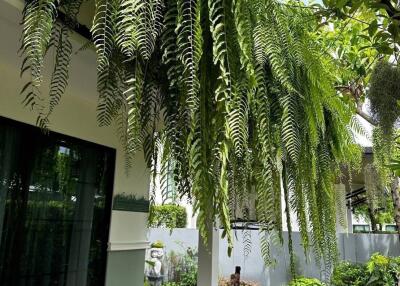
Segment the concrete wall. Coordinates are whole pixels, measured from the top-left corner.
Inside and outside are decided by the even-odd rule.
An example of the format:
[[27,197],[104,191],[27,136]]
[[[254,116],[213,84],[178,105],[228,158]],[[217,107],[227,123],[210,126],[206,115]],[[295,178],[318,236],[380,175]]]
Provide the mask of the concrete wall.
[[[251,235],[251,253],[246,257],[244,257],[243,231],[236,231],[234,234],[235,239],[233,252],[230,258],[227,254],[227,242],[224,240],[220,240],[219,253],[219,277],[228,277],[234,270],[237,265],[242,266],[242,279],[256,281],[265,286],[273,286],[286,285],[290,279],[289,262],[289,254],[285,243],[283,247],[275,246],[272,247],[272,254],[276,261],[275,266],[266,268],[261,256],[260,243],[260,239],[258,231],[250,231]],[[342,260],[347,260],[355,262],[366,262],[373,253],[379,252],[385,255],[396,256],[400,256],[400,245],[397,235],[383,234],[338,234],[338,245]],[[198,243],[198,231],[193,229],[174,229],[171,234],[170,229],[149,229],[149,241],[162,240],[165,244],[167,253],[172,250],[183,252],[182,246],[187,247],[197,247]],[[310,277],[324,278],[324,271],[317,266],[311,254],[305,257],[303,249],[300,242],[300,235],[296,231],[293,235],[293,241],[296,257],[296,267],[299,274]],[[287,233],[284,233],[284,238],[287,239]]]
[[[134,193],[137,197],[148,196],[149,174],[145,167],[143,155],[139,154],[129,176],[125,174],[124,154],[116,136],[115,127],[98,127],[96,120],[97,95],[96,86],[96,57],[94,52],[90,49],[72,56],[69,84],[64,97],[51,118],[51,130],[116,149],[117,154],[114,187],[114,194],[123,193],[129,194]],[[27,81],[26,77],[21,79],[19,75],[22,60],[17,54],[20,44],[19,40],[21,32],[20,21],[22,17],[21,12],[23,5],[23,0],[0,0],[0,116],[6,117],[29,124],[35,124],[36,115],[21,104],[23,97],[19,94],[21,89]],[[112,214],[109,241],[110,247],[107,272],[107,286],[143,286],[144,255],[146,246],[146,233],[147,213],[113,211]],[[54,53],[50,50],[45,69],[42,93],[48,95],[49,76]],[[75,51],[86,41],[75,34],[72,41]]]

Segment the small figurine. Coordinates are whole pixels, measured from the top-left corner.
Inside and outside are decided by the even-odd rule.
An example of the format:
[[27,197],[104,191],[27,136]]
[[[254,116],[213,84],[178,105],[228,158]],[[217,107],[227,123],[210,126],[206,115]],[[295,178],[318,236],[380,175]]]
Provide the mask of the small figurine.
[[162,260],[162,259],[164,255],[164,250],[161,248],[152,248],[150,251],[150,257],[151,257],[149,261],[151,262],[152,266],[150,273],[151,275],[157,277],[157,276],[161,276]]
[[163,263],[164,251],[163,247],[164,247],[163,243],[159,241],[156,242],[152,244],[151,243],[150,255],[150,259],[146,261],[147,263],[150,267],[148,271],[147,272],[147,276],[148,280],[150,283],[150,285],[157,286],[161,285],[164,276],[163,275]]

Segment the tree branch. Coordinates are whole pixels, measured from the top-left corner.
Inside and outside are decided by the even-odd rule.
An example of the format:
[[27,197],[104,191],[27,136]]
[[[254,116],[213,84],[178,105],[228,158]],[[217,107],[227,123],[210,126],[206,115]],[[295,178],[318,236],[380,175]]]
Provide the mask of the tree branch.
[[376,126],[378,125],[378,122],[371,116],[367,113],[363,111],[362,106],[363,108],[363,103],[361,99],[361,96],[363,92],[363,88],[361,85],[355,84],[348,84],[350,85],[346,85],[336,86],[335,89],[343,93],[346,93],[350,95],[354,100],[356,104],[356,113],[361,117],[371,124],[371,125]]
[[371,125],[376,126],[378,125],[378,122],[368,114],[367,113],[363,111],[361,107],[357,106],[356,113],[361,117],[371,124]]
[[390,18],[399,20],[399,13],[400,11],[395,7],[393,5],[390,0],[378,0],[377,2],[384,5],[384,9]]

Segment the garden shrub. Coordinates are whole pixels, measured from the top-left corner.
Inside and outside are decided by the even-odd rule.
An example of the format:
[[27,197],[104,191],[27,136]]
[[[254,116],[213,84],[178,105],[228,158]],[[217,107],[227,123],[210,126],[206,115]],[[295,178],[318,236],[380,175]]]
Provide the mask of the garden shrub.
[[366,286],[364,285],[373,286],[390,286],[397,285],[400,277],[400,258],[387,257],[375,252],[366,264],[359,264],[347,262],[340,262],[335,268],[331,277],[331,285],[334,286]]
[[155,205],[151,206],[150,210],[149,221],[149,227],[160,228],[158,227],[173,228],[185,228],[187,223],[187,217],[186,210],[184,207],[172,204],[167,204],[165,205]]
[[331,284],[337,286],[346,286],[350,285],[355,286],[365,286],[368,280],[367,269],[366,265],[362,264],[351,263],[344,260],[335,267],[331,277]]
[[395,263],[396,259],[384,256],[378,253],[374,253],[369,260],[366,265],[369,276],[369,279],[366,285],[389,286],[394,285],[398,285],[394,283],[397,282],[397,275],[399,271],[398,269],[399,265]]
[[167,255],[166,259],[167,271],[168,275],[167,280],[169,280],[162,285],[166,286],[197,286],[197,271],[198,255],[197,250],[189,247],[184,253],[177,253],[172,251]]
[[289,286],[324,286],[326,285],[319,280],[315,278],[312,278],[300,277],[293,280],[289,283]]

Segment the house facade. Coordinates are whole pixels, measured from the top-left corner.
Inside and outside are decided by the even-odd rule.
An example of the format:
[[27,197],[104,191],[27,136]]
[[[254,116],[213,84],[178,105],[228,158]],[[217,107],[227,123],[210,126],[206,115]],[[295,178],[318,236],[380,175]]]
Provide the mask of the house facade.
[[[142,154],[138,154],[131,169],[125,169],[124,152],[118,140],[115,126],[99,127],[96,118],[97,95],[96,86],[96,53],[89,49],[72,55],[69,82],[66,93],[50,118],[50,133],[45,134],[35,126],[36,114],[22,104],[23,97],[19,94],[27,79],[19,77],[22,58],[17,54],[20,44],[21,27],[20,23],[23,0],[0,0],[0,73],[1,77],[0,92],[0,285],[9,286],[21,285],[120,286],[143,286],[145,248],[149,245],[146,239],[147,228],[149,175]],[[45,65],[42,94],[48,94],[49,76],[52,64]],[[78,49],[86,40],[75,33],[72,37],[74,51]],[[53,56],[50,50],[48,59],[50,64]]]

